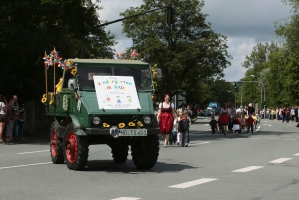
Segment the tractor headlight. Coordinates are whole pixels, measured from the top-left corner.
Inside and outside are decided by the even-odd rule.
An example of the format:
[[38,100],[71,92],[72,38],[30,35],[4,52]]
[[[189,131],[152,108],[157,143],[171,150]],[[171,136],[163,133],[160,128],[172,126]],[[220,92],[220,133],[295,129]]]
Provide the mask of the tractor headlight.
[[93,116],[91,121],[93,121],[91,122],[95,125],[99,125],[101,121],[101,119],[97,116]]
[[148,125],[151,124],[152,120],[151,121],[151,117],[147,116],[144,116],[143,119],[144,124]]

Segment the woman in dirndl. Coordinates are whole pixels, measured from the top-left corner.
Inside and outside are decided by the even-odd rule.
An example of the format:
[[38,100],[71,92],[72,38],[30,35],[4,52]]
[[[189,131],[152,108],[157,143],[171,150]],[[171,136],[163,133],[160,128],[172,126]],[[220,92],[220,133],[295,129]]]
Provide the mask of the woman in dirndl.
[[177,118],[176,113],[174,109],[174,104],[170,102],[170,95],[168,94],[164,94],[164,102],[160,103],[159,106],[159,112],[158,110],[157,120],[159,124],[160,128],[160,132],[162,136],[164,139],[164,147],[167,147],[170,133],[171,134],[173,127],[174,123],[174,119]]
[[225,103],[221,109],[219,119],[219,121],[222,127],[223,127],[222,132],[225,136],[226,135],[228,123],[229,123],[229,118],[227,106]]

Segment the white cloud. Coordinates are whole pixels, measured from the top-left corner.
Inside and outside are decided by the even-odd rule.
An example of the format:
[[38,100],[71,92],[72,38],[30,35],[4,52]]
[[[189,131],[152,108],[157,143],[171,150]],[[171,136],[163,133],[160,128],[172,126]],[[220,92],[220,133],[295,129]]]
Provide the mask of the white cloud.
[[[246,70],[241,65],[244,59],[245,55],[250,55],[253,47],[260,42],[264,43],[274,40],[275,33],[274,22],[280,19],[290,16],[289,7],[282,4],[281,0],[210,0],[206,0],[202,12],[209,15],[206,20],[206,22],[211,22],[213,30],[228,37],[228,53],[234,58],[231,61],[231,66],[224,70],[225,75],[224,79],[228,81],[237,81],[243,77]],[[121,18],[118,13],[123,12],[131,7],[135,7],[139,6],[144,2],[141,0],[132,0],[128,1],[118,0],[101,0],[101,4],[105,7],[100,12],[100,19],[106,21],[112,21]],[[126,38],[122,31],[122,23],[118,21],[118,23],[107,26],[106,30],[110,30],[116,37],[118,43],[115,47],[116,52],[119,53],[132,45],[131,39]]]

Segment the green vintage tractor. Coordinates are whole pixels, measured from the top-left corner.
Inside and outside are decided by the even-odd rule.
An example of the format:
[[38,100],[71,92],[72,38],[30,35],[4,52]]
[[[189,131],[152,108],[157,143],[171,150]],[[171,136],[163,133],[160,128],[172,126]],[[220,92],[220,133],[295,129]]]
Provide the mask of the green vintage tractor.
[[155,117],[152,96],[154,89],[154,76],[161,77],[161,72],[158,68],[152,67],[147,63],[137,60],[82,59],[71,59],[70,62],[75,63],[73,69],[64,69],[63,74],[58,91],[54,92],[48,92],[44,97],[44,102],[46,106],[46,112],[51,121],[50,144],[51,159],[54,164],[60,164],[65,162],[69,169],[74,170],[84,170],[88,160],[89,145],[106,144],[111,148],[112,157],[116,163],[124,163],[127,159],[129,147],[131,148],[133,162],[138,169],[150,169],[155,165],[159,154],[159,142],[158,138],[159,130],[157,121]]

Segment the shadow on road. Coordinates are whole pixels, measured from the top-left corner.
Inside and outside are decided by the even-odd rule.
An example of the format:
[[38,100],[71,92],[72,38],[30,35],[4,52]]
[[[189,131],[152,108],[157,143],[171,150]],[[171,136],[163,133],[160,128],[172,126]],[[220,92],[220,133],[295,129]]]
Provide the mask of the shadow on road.
[[127,162],[122,164],[116,163],[111,159],[112,160],[94,160],[88,161],[87,166],[84,170],[85,172],[92,171],[105,171],[109,173],[122,173],[134,174],[155,173],[172,172],[176,173],[186,169],[192,169],[197,168],[199,167],[194,167],[186,164],[184,163],[169,163],[157,162],[155,166],[152,169],[148,170],[142,170],[135,167],[132,160],[127,160]]
[[244,138],[248,138],[258,136],[283,136],[287,134],[294,134],[299,136],[299,135],[296,131],[295,133],[296,128],[294,131],[290,131],[280,132],[276,131],[260,130],[251,134],[251,132],[250,131],[248,135],[247,132],[247,130],[244,130],[241,132],[242,133],[237,135],[237,134],[233,132],[227,133],[227,135],[224,135],[218,131],[216,134],[212,135],[212,133],[210,132],[204,131],[206,132],[200,131],[198,131],[194,130],[190,131],[190,141],[193,142],[205,140],[220,140],[227,139]]

